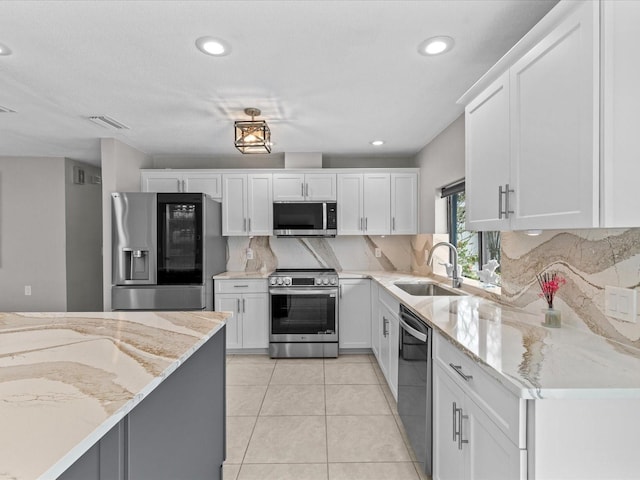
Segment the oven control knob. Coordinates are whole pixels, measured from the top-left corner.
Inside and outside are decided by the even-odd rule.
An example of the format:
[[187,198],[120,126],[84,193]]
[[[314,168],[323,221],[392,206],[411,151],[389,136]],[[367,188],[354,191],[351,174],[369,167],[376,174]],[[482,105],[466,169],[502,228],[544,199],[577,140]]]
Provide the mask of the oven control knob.
[[288,286],[292,284],[291,278],[287,277],[284,280],[284,285]]
[[282,285],[283,283],[283,282],[282,278],[278,277],[280,278],[277,278],[277,283],[278,285]]
[[335,278],[331,278],[330,280],[330,284],[333,285],[337,284],[336,283],[336,279]]
[[327,285],[329,284],[329,280],[326,278],[324,278],[322,282],[323,282],[323,285]]
[[270,285],[275,285],[276,283],[276,278],[271,278],[270,281]]
[[315,283],[317,285],[321,285],[322,283],[322,279],[318,278],[316,278]]

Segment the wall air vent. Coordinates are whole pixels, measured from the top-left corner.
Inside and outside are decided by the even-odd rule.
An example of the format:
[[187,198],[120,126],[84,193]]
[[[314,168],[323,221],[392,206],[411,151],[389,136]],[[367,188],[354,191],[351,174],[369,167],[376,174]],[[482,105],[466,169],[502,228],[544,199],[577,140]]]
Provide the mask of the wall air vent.
[[9,109],[11,108],[5,107],[0,105],[0,113],[15,113],[15,110]]
[[120,130],[125,129],[129,129],[129,127],[123,124],[112,118],[105,115],[99,115],[95,116],[90,116],[89,119],[91,121],[106,128]]

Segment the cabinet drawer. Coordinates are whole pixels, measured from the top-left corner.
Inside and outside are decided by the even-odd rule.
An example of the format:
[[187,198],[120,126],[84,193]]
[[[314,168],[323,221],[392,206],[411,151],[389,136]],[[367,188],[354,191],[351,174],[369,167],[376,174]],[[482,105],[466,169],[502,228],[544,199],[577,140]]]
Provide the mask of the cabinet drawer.
[[434,345],[434,361],[443,368],[454,381],[460,386],[473,402],[477,404],[496,425],[511,441],[520,448],[526,448],[526,402],[510,392],[487,373],[474,361],[445,338],[438,334],[435,338]]
[[240,280],[237,279],[233,280],[214,280],[215,293],[233,293],[237,294],[248,293],[267,293],[268,289],[267,282],[265,279],[250,279]]

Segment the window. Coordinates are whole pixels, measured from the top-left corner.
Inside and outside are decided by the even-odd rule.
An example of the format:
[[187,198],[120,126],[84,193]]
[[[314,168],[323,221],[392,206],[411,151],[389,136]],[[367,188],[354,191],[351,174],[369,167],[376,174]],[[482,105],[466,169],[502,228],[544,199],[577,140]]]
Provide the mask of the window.
[[[448,223],[449,241],[458,249],[458,263],[462,268],[462,276],[474,279],[479,279],[478,272],[489,260],[494,259],[500,262],[500,232],[496,231],[478,232],[466,230],[466,206],[465,183],[462,181],[443,188],[441,195],[447,198],[448,211],[447,218]],[[497,267],[496,273],[500,273],[500,267]]]

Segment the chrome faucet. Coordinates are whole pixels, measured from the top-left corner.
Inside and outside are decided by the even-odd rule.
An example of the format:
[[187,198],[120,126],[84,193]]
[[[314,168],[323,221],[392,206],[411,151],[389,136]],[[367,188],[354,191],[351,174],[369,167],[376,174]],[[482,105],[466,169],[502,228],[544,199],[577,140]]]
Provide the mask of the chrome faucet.
[[430,249],[427,261],[427,265],[431,265],[433,258],[433,253],[436,248],[440,246],[446,246],[450,249],[453,254],[453,260],[452,283],[452,288],[460,288],[462,283],[462,279],[458,277],[458,254],[457,250],[455,246],[448,242],[439,242],[432,246],[432,248]]

